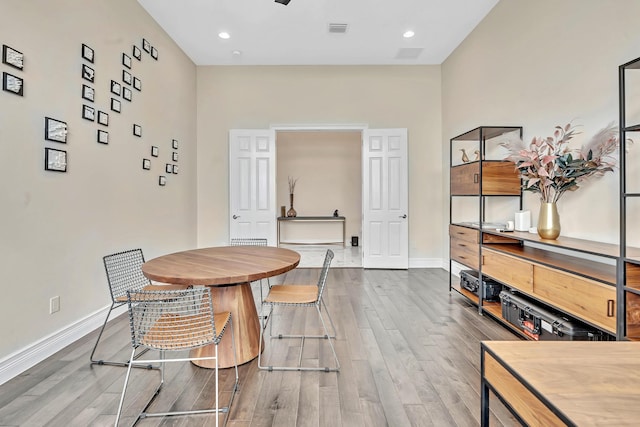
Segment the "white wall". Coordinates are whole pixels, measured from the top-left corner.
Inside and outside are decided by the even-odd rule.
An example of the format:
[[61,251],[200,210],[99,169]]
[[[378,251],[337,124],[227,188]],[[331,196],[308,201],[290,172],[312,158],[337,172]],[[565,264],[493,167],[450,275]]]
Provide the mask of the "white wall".
[[260,67],[212,66],[198,68],[198,244],[202,246],[225,244],[228,240],[228,130],[235,128],[268,128],[272,125],[368,124],[370,128],[391,128],[404,127],[408,129],[409,171],[409,257],[414,260],[442,259],[446,249],[443,245],[441,228],[444,220],[441,207],[445,202],[442,191],[443,174],[441,121],[440,66],[284,66]]
[[[3,300],[0,316],[0,360],[78,321],[111,303],[101,257],[107,254],[131,248],[142,248],[148,259],[161,254],[196,246],[196,215],[195,66],[134,0],[3,0],[1,7],[0,42],[22,52],[25,58],[22,72],[0,63],[0,70],[19,76],[25,81],[23,98],[0,90],[0,156],[3,160],[0,184],[0,264]],[[134,59],[131,73],[142,80],[142,92],[133,91],[132,102],[122,100],[122,114],[110,111],[110,80],[122,80],[122,52],[130,54],[134,44],[141,45],[143,37],[159,50],[159,60],[155,61],[144,51],[141,63]],[[89,45],[95,52],[95,84],[96,100],[94,104],[81,100],[81,43]],[[96,143],[97,124],[80,118],[83,102],[109,113],[109,145]],[[44,147],[67,150],[69,163],[67,173],[43,171]],[[44,140],[44,116],[66,121],[69,127],[68,143],[64,144]],[[172,138],[179,141],[179,175],[168,176],[165,188],[157,185],[159,175],[164,175],[164,164],[170,161]],[[49,315],[49,298],[60,296],[60,312]],[[142,124],[142,138],[132,137],[132,123]],[[152,171],[142,171],[142,158],[152,158]],[[159,146],[160,155],[157,159],[150,156],[151,145]]]
[[[572,122],[581,125],[582,134],[573,142],[577,148],[598,130],[618,118],[618,66],[640,55],[640,27],[636,24],[640,12],[640,3],[636,0],[536,0],[502,0],[442,65],[444,163],[449,164],[448,139],[480,125],[520,125],[524,127],[524,141],[530,141],[533,136],[551,136],[554,126]],[[563,235],[613,243],[618,242],[619,178],[617,171],[598,180],[588,182],[576,192],[566,194],[558,204]],[[532,211],[532,225],[537,224],[539,201],[538,195],[526,195],[524,208]],[[444,192],[448,194],[448,176],[445,176]],[[447,219],[449,207],[443,206]]]

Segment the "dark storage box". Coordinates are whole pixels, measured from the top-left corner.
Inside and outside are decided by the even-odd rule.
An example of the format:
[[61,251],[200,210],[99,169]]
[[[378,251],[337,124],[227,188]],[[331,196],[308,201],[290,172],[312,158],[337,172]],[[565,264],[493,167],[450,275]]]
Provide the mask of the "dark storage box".
[[[460,270],[460,286],[476,294],[478,294],[479,285],[478,272],[474,270]],[[489,301],[498,301],[502,287],[499,283],[484,277],[483,284],[483,299]]]
[[560,313],[545,308],[539,303],[517,294],[503,290],[499,296],[502,303],[502,317],[526,335],[535,340],[562,340],[569,341],[606,340],[606,335],[601,332],[573,320],[569,320]]

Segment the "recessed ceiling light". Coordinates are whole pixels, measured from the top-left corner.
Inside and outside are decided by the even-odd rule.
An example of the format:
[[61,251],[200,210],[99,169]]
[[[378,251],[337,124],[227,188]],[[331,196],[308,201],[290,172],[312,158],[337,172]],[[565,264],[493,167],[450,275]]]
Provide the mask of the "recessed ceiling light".
[[407,30],[403,35],[404,38],[411,38],[415,35],[414,31],[410,30]]
[[230,38],[230,34],[227,32],[223,32],[225,31],[218,33],[219,38],[224,39],[228,39]]
[[243,53],[239,50],[233,50],[232,53],[235,56],[239,56]]

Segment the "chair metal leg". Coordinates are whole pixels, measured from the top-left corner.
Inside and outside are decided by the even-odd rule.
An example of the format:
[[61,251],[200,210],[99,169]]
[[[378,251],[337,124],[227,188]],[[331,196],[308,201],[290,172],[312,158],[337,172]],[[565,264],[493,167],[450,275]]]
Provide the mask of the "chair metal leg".
[[[100,330],[96,341],[90,355],[90,365],[103,365],[125,367],[129,367],[129,362],[124,362],[106,361],[102,359],[96,360],[94,356],[103,333],[105,329],[111,313],[114,308],[118,307],[123,304],[118,304],[112,303],[110,307],[106,317]],[[138,359],[141,356],[149,350],[148,348],[144,348],[141,352],[134,356],[134,360]],[[135,366],[137,368],[152,369],[156,368],[150,364],[149,365]]]

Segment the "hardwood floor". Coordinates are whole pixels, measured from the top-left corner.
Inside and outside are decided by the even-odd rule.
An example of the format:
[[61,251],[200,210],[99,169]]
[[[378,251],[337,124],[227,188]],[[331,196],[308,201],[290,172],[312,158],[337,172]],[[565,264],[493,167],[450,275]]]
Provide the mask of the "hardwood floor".
[[[257,370],[257,359],[240,367],[240,387],[231,410],[227,426],[439,426],[478,426],[480,414],[480,366],[479,349],[481,340],[520,340],[488,317],[479,316],[476,309],[455,292],[448,293],[448,272],[439,269],[375,270],[341,268],[330,270],[325,298],[338,332],[336,350],[342,366],[339,373],[309,372],[267,372]],[[89,355],[96,337],[95,331],[0,387],[0,426],[113,426],[126,368],[88,365]],[[202,407],[212,402],[213,372],[187,363],[169,363],[166,370],[165,387],[149,410],[184,409]],[[157,371],[134,369],[125,405],[123,425],[130,423],[154,389],[159,376]],[[128,319],[124,314],[109,324],[98,350],[100,357],[126,359],[130,352]],[[147,419],[140,421],[139,426],[214,426],[215,416],[198,416]],[[297,361],[297,342],[267,340],[264,356],[269,360]],[[313,308],[307,313],[298,311],[286,318],[276,315],[276,325],[294,331],[296,327],[315,328],[318,319]],[[307,364],[330,359],[329,348],[322,340],[307,340],[303,357]],[[299,268],[271,283],[315,283],[320,270]],[[510,426],[519,424],[493,395],[491,426]],[[223,370],[220,379],[222,389],[221,402],[228,398],[232,380],[231,370]]]

